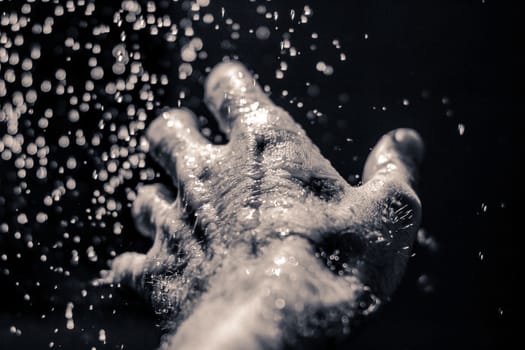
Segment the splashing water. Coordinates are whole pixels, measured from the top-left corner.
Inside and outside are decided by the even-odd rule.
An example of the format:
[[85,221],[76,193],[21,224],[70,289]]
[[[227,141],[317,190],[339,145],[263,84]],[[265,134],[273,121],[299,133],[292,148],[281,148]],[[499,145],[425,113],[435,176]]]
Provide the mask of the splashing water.
[[[166,106],[189,106],[204,114],[200,99],[202,81],[209,68],[225,56],[255,62],[247,51],[259,47],[267,52],[260,62],[274,75],[270,85],[264,85],[265,91],[281,97],[279,102],[296,111],[299,121],[319,125],[326,123],[326,114],[315,107],[315,100],[324,93],[319,85],[307,79],[331,79],[339,67],[352,61],[342,39],[324,37],[322,32],[312,30],[315,10],[309,5],[280,10],[271,2],[260,4],[250,0],[250,17],[247,21],[238,10],[207,0],[183,1],[138,1],[132,0],[97,2],[90,0],[42,1],[23,0],[0,3],[0,281],[13,310],[26,314],[36,314],[33,328],[48,333],[42,338],[48,348],[66,346],[65,341],[96,348],[113,346],[110,321],[103,318],[112,313],[117,321],[123,319],[129,305],[114,305],[107,291],[90,289],[87,283],[112,257],[136,244],[135,250],[143,250],[145,242],[130,224],[129,203],[136,197],[135,188],[139,182],[157,181],[164,176],[145,155],[148,146],[142,136],[145,126]],[[15,337],[28,334],[18,323],[24,323],[23,316],[6,319],[0,315],[0,333]],[[223,141],[211,119],[201,117],[201,126],[204,135],[217,142]],[[307,75],[292,67],[299,59],[310,68]],[[336,96],[338,108],[348,102],[348,95],[341,93]],[[66,332],[81,335],[77,340],[66,340],[59,335]],[[119,346],[130,348],[124,337],[116,335]],[[292,93],[283,86],[293,81],[296,87]],[[321,61],[317,52],[321,47],[323,52]],[[459,135],[466,129],[459,123]],[[156,336],[148,344],[155,346]],[[408,98],[401,105],[409,106]]]
[[[290,10],[290,16],[282,16],[268,4],[251,6],[258,25],[249,28],[234,19],[234,10],[213,4],[208,0],[186,1],[126,1],[105,3],[86,0],[50,1],[26,1],[1,3],[0,32],[0,164],[2,171],[0,179],[0,275],[8,291],[7,297],[28,312],[38,310],[41,321],[55,320],[46,345],[51,348],[62,346],[60,332],[77,332],[85,337],[81,344],[95,347],[106,343],[108,330],[91,326],[86,318],[74,318],[73,310],[94,311],[107,307],[103,301],[112,298],[85,285],[93,274],[132,241],[139,241],[129,223],[128,203],[134,199],[136,183],[154,180],[161,175],[145,156],[147,145],[141,135],[149,121],[165,106],[197,106],[196,93],[208,68],[225,56],[237,57],[238,43],[245,36],[265,43],[272,35],[282,37],[273,48],[277,79],[284,79],[288,70],[287,58],[303,55],[300,43],[294,44],[294,33],[310,31],[306,26],[314,11],[308,6]],[[219,142],[221,137],[205,125],[206,119],[202,118],[205,135]],[[14,324],[9,327],[10,335],[19,336],[24,332]],[[294,96],[289,101],[301,109],[304,103]],[[324,75],[330,66],[321,61],[312,70],[322,64]],[[66,322],[57,322],[64,309]],[[74,295],[73,300],[64,300],[66,295]],[[322,115],[317,110],[310,115]]]

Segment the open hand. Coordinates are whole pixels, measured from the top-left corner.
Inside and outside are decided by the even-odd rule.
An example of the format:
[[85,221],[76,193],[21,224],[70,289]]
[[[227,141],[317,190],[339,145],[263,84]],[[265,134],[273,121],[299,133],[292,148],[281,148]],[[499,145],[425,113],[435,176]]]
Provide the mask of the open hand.
[[205,84],[205,100],[230,141],[224,145],[214,145],[201,135],[194,115],[187,109],[168,110],[151,123],[147,131],[151,154],[171,176],[179,191],[176,200],[163,185],[148,185],[139,189],[132,211],[139,231],[155,240],[147,255],[129,252],[116,257],[109,271],[104,271],[97,283],[122,283],[134,289],[148,300],[165,321],[167,332],[160,347],[164,349],[279,349],[294,346],[303,347],[344,339],[353,329],[356,320],[373,312],[394,290],[402,276],[420,220],[420,202],[414,191],[416,167],[422,158],[423,144],[417,133],[409,129],[397,129],[383,136],[369,156],[364,169],[362,187],[351,187],[336,171],[287,112],[273,104],[244,66],[235,62],[225,62],[214,67]]

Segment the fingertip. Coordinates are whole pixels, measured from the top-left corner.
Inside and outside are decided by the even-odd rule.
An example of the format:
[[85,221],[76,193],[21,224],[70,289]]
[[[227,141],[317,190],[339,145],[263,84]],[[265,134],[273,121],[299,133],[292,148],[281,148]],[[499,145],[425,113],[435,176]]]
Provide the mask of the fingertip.
[[176,109],[168,109],[164,111],[156,118],[150,124],[146,132],[146,136],[150,142],[159,142],[167,133],[171,133],[174,131],[184,131],[188,132],[197,128],[197,121],[195,115],[189,110],[185,108],[178,108]]
[[205,82],[205,95],[204,99],[206,104],[217,120],[222,131],[229,135],[232,126],[232,122],[245,112],[245,107],[247,103],[258,102],[269,102],[268,98],[263,91],[253,76],[243,64],[234,61],[220,63],[214,67],[208,76]]
[[113,282],[113,277],[111,271],[111,270],[104,269],[99,272],[100,277],[91,280],[91,285],[95,287],[101,286],[109,284]]
[[177,173],[185,176],[185,170],[184,163],[180,161],[181,167],[177,168],[178,164],[177,159],[182,160],[188,155],[195,155],[202,154],[205,146],[210,144],[208,140],[202,135],[199,129],[196,116],[188,109],[183,108],[181,109],[171,109],[164,112],[151,122],[146,131],[145,135],[148,151],[159,164],[176,180]]
[[413,129],[407,128],[399,128],[394,130],[389,133],[398,152],[404,156],[409,158],[415,162],[416,164],[420,164],[423,158],[424,152],[424,143],[421,137],[418,132]]
[[96,278],[98,279],[94,279],[90,281],[91,286],[96,287],[100,286],[101,284],[102,286],[102,282],[100,278]]
[[[235,61],[226,61],[218,64],[213,68],[206,79],[205,84],[204,83],[206,97],[213,99],[215,95],[224,93],[225,89],[232,88],[227,85],[234,84],[237,76],[240,79],[251,76],[246,67],[242,63]],[[219,95],[218,97],[223,97]]]
[[167,117],[165,117],[169,111],[164,111],[161,115],[157,116],[149,125],[146,130],[145,136],[149,143],[154,145],[159,143],[165,134],[165,130],[166,122]]
[[139,185],[137,188],[137,194],[132,204],[131,211],[133,218],[142,217],[149,215],[148,211],[149,207],[148,203],[152,197],[151,190],[151,185]]
[[188,126],[197,126],[198,124],[197,118],[195,114],[189,109],[185,107],[178,108],[170,109],[167,113],[167,119],[169,120],[178,121],[181,127]]
[[137,196],[133,203],[131,210],[132,216],[135,222],[137,229],[145,236],[153,239],[155,235],[155,230],[156,220],[158,220],[155,215],[157,215],[164,210],[169,207],[170,203],[174,200],[170,191],[164,185],[158,184],[151,185],[145,185],[137,188]]
[[401,179],[411,185],[415,185],[417,181],[418,166],[422,161],[424,150],[424,145],[421,137],[415,130],[407,128],[400,128],[391,131],[384,135],[375,146],[367,159],[363,173],[363,179],[365,182],[373,177],[378,176]]

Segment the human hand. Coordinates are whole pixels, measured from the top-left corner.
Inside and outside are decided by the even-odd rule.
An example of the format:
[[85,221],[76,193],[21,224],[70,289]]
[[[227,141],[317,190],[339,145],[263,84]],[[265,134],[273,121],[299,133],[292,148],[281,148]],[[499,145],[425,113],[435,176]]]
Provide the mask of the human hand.
[[178,189],[177,200],[163,185],[150,185],[140,188],[131,210],[139,231],[155,240],[147,254],[127,252],[118,256],[97,283],[123,283],[144,296],[165,321],[167,333],[162,342],[162,349],[273,349],[320,344],[325,340],[343,340],[352,330],[356,320],[373,312],[394,290],[401,279],[420,220],[420,202],[413,189],[416,179],[416,167],[422,158],[423,144],[416,131],[398,128],[382,137],[369,156],[364,169],[362,187],[351,187],[321,154],[302,129],[284,110],[274,105],[245,68],[240,63],[230,62],[216,65],[205,82],[205,100],[230,141],[224,145],[213,145],[201,135],[194,115],[187,109],[174,109],[164,113],[151,123],[146,134],[152,155],[171,176]]

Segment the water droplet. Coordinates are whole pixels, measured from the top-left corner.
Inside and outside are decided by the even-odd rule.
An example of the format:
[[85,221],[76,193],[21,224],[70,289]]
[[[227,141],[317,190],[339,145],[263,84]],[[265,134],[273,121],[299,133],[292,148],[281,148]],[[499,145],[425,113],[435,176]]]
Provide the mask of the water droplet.
[[106,333],[104,329],[100,329],[99,332],[98,340],[103,343],[105,344],[106,342]]
[[432,278],[431,278],[426,274],[421,274],[423,275],[419,276],[417,282],[419,287],[421,291],[427,294],[434,292],[435,288],[435,283]]
[[464,135],[465,131],[465,127],[464,124],[459,123],[458,126],[458,131],[460,136]]
[[277,298],[275,301],[275,307],[280,310],[284,308],[286,305],[286,304],[285,300],[281,298]]
[[256,34],[257,39],[262,40],[266,40],[270,37],[271,33],[268,27],[264,26],[259,26],[256,30],[255,34]]

